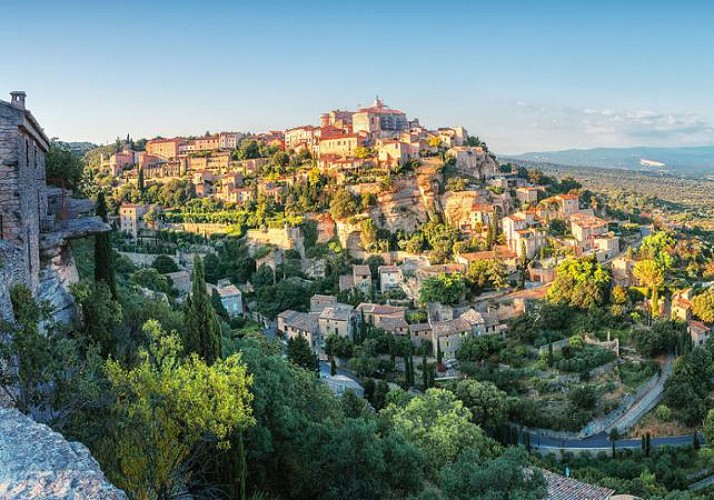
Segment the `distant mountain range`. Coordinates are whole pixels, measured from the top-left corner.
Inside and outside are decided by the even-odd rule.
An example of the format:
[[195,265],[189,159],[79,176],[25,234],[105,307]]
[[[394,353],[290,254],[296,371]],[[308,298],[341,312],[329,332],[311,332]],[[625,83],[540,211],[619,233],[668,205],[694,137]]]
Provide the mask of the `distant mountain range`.
[[96,148],[98,146],[95,144],[87,141],[75,142],[69,142],[61,141],[57,140],[56,142],[63,147],[67,148],[77,153],[82,155],[91,150]]
[[655,147],[575,149],[568,150],[544,152],[532,152],[502,157],[504,159],[510,159],[586,167],[607,168],[653,171],[675,175],[703,177],[714,177],[714,146],[663,148]]

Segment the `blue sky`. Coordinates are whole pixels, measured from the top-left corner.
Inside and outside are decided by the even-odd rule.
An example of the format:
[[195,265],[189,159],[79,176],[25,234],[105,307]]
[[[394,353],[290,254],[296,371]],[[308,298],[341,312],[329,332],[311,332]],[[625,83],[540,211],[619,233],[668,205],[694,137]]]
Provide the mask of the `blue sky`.
[[315,123],[320,112],[335,108],[350,109],[373,100],[375,94],[430,127],[462,125],[500,153],[601,146],[660,145],[668,146],[714,144],[714,63],[713,7],[702,2],[618,1],[357,1],[148,1],[144,2],[0,1],[2,61],[0,65],[0,98],[8,99],[9,90],[22,89],[28,93],[28,104],[50,135],[67,140],[106,142],[129,133],[134,137],[200,133],[225,129],[259,131]]

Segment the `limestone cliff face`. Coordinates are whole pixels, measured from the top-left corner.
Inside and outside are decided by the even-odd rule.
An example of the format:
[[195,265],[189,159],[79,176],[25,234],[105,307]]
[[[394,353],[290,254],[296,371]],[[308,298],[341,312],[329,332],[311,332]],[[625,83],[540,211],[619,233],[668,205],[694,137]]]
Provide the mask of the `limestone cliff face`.
[[370,216],[376,221],[379,227],[387,229],[393,232],[399,229],[412,233],[421,224],[429,220],[428,214],[429,208],[426,204],[426,199],[415,176],[395,179],[390,190],[379,193],[377,207],[370,212]]
[[52,309],[53,320],[63,323],[70,324],[76,319],[76,304],[68,289],[70,285],[79,281],[79,275],[70,246],[64,246],[59,248],[43,267],[40,273],[40,282],[37,295],[38,303],[48,303]]
[[90,454],[86,447],[80,443],[67,441],[58,433],[13,409],[0,409],[0,498],[85,499],[127,499],[126,494],[107,481],[98,464]]

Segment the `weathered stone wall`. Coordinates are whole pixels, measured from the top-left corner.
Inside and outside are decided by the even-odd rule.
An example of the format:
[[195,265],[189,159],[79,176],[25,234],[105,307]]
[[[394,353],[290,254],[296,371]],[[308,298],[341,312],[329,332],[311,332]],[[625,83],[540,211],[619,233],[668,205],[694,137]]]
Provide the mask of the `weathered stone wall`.
[[10,290],[15,286],[21,284],[29,286],[24,253],[21,248],[6,241],[0,240],[0,320],[13,321],[14,317],[10,300]]
[[75,499],[127,499],[125,493],[113,486],[105,477],[98,464],[82,443],[66,441],[62,435],[53,431],[45,425],[39,424],[14,409],[0,409],[0,498],[52,498]]
[[47,215],[47,203],[45,173],[45,155],[48,145],[45,139],[28,112],[0,100],[0,214],[2,229],[0,237],[23,248],[25,263],[31,289],[36,290],[39,283],[40,258],[39,254],[41,221]]

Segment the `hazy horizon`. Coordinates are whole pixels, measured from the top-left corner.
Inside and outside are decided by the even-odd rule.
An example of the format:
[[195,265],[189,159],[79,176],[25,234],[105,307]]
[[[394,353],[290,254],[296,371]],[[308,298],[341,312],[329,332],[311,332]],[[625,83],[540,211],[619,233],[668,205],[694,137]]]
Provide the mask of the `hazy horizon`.
[[551,1],[532,5],[526,2],[407,2],[340,4],[325,2],[178,2],[125,3],[121,7],[85,2],[52,3],[32,1],[2,6],[9,21],[0,33],[6,64],[13,71],[0,74],[0,99],[7,100],[10,90],[26,90],[29,106],[49,135],[68,141],[112,142],[117,136],[145,137],[201,134],[208,130],[264,131],[317,123],[319,114],[334,108],[352,109],[371,102],[376,94],[430,128],[462,125],[500,154],[606,147],[686,146],[714,144],[714,105],[709,84],[714,69],[703,64],[714,46],[707,25],[714,7],[693,2],[673,4],[659,1],[624,6],[616,1],[587,5]]

